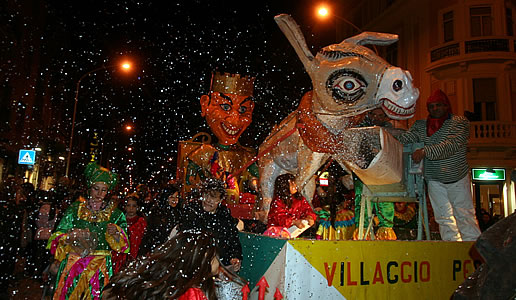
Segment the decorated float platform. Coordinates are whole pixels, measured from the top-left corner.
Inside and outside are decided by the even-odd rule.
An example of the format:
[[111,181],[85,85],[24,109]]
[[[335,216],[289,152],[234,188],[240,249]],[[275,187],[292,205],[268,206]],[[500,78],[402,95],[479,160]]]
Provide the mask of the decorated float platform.
[[298,239],[283,239],[248,233],[240,233],[244,257],[239,275],[246,279],[250,290],[249,299],[422,299],[449,299],[455,290],[475,269],[475,263],[468,253],[474,242],[416,241],[333,241]]

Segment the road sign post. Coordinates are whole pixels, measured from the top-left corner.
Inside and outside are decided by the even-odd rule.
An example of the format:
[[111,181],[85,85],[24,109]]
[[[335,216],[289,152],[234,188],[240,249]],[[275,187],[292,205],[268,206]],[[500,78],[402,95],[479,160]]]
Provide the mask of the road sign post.
[[19,154],[18,162],[19,164],[30,165],[35,165],[36,151],[32,150],[20,149]]

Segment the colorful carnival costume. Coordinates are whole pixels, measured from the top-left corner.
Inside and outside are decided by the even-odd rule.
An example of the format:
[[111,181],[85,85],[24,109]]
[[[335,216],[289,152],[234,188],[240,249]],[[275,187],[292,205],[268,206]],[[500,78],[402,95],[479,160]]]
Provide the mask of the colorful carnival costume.
[[[395,233],[393,229],[394,209],[394,204],[391,202],[371,202],[378,218],[378,228],[375,237],[379,240],[396,240],[397,238]],[[363,191],[363,183],[358,177],[354,176],[355,196],[355,215],[360,216],[361,203],[362,199]],[[367,228],[369,225],[369,220],[367,216],[365,216],[364,221],[364,228]],[[353,239],[358,239],[358,227],[353,235]],[[356,223],[359,224],[359,218],[356,218]],[[366,239],[370,239],[370,237],[366,237]]]
[[238,179],[232,176],[234,172],[239,170],[254,158],[256,152],[253,148],[244,147],[238,144],[230,145],[217,144],[213,145],[205,144],[195,151],[188,157],[189,161],[186,180],[187,185],[191,184],[190,180],[190,176],[199,176],[201,181],[208,177],[218,178],[217,174],[223,173],[222,180],[226,183],[228,196],[227,203],[239,203],[239,198],[240,190],[243,183],[248,178],[259,176],[257,164],[253,164],[244,171]]
[[220,179],[226,183],[227,198],[226,202],[231,205],[239,202],[240,194],[244,192],[245,188],[253,178],[258,178],[259,174],[256,163],[251,163],[257,153],[254,149],[242,146],[237,142],[241,136],[252,122],[252,113],[255,105],[253,95],[255,78],[238,74],[220,73],[216,72],[212,75],[209,93],[200,97],[201,114],[205,119],[211,131],[217,138],[217,142],[212,144],[207,142],[185,153],[180,159],[184,168],[185,178],[184,192],[188,192],[195,188],[196,184],[208,177]]
[[179,296],[178,300],[206,300],[208,299],[204,293],[200,288],[195,288],[191,287],[193,288],[188,289],[183,295]]
[[417,227],[416,208],[414,203],[406,204],[408,203],[402,203],[402,205],[395,205],[394,219],[393,219],[395,227],[412,229],[416,229]]
[[[115,203],[111,201],[96,211],[90,209],[87,199],[80,197],[78,201],[74,202],[66,211],[56,230],[49,239],[47,246],[60,264],[57,276],[56,286],[53,299],[100,299],[103,288],[108,284],[109,278],[113,275],[111,256],[112,250],[124,253],[129,253],[129,241],[126,233],[127,225],[125,215],[117,208]],[[85,174],[89,187],[100,182],[105,183],[111,190],[116,184],[117,176],[106,169],[91,163],[86,167]],[[108,233],[107,229],[109,224],[113,224],[116,228],[116,236]]]
[[[129,253],[129,241],[126,233],[127,225],[124,214],[118,210],[113,202],[109,203],[105,209],[95,213],[87,208],[86,199],[81,198],[69,207],[58,226],[56,231],[49,240],[50,249],[56,260],[61,261],[58,273],[54,299],[74,299],[84,293],[92,299],[99,299],[101,291],[107,284],[110,277],[113,273],[111,259],[111,250],[124,253]],[[90,252],[78,253],[74,250],[82,248],[74,246],[81,241],[74,240],[66,233],[75,228],[88,230],[92,235],[96,235],[96,247]],[[121,237],[118,241],[106,232],[108,222],[116,224]]]
[[129,235],[130,249],[129,253],[120,252],[115,250],[112,251],[112,260],[114,267],[114,272],[115,274],[119,272],[124,268],[127,263],[132,261],[136,259],[138,255],[140,246],[147,227],[147,223],[145,218],[137,215],[131,218],[127,218],[128,234]]
[[334,227],[331,223],[330,208],[329,206],[325,206],[324,208],[315,212],[318,216],[318,228],[316,234],[316,239],[329,240],[351,240],[353,236],[353,232],[355,231],[355,219],[354,212],[350,210],[343,208],[338,209],[335,218]]
[[306,219],[310,217],[315,221],[317,217],[309,203],[308,203],[304,197],[299,198],[292,197],[292,202],[290,207],[287,207],[284,201],[277,197],[273,200],[270,211],[268,217],[268,227],[275,226],[285,227],[288,228],[292,226],[294,220]]

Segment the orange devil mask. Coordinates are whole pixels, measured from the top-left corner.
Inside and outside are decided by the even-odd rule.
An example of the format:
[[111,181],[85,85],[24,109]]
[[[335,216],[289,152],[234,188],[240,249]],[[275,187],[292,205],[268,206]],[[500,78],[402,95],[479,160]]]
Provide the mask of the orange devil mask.
[[242,77],[237,74],[225,74],[215,73],[212,77],[211,87],[209,95],[203,95],[200,100],[201,108],[201,114],[206,120],[211,130],[216,136],[220,144],[225,145],[232,145],[237,143],[239,138],[252,121],[252,113],[254,108],[253,93],[253,86],[254,78],[248,77]]

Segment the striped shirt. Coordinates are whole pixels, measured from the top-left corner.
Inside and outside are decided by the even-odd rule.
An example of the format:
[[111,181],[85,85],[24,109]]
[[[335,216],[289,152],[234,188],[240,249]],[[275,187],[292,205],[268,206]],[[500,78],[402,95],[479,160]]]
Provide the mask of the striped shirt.
[[450,183],[458,181],[468,174],[469,168],[466,157],[469,134],[469,122],[465,117],[452,115],[451,118],[445,121],[440,129],[431,136],[427,136],[426,126],[427,120],[417,120],[408,131],[397,137],[400,142],[404,144],[419,142],[423,142],[425,154],[424,165],[424,174],[427,180],[438,181],[442,183]]

